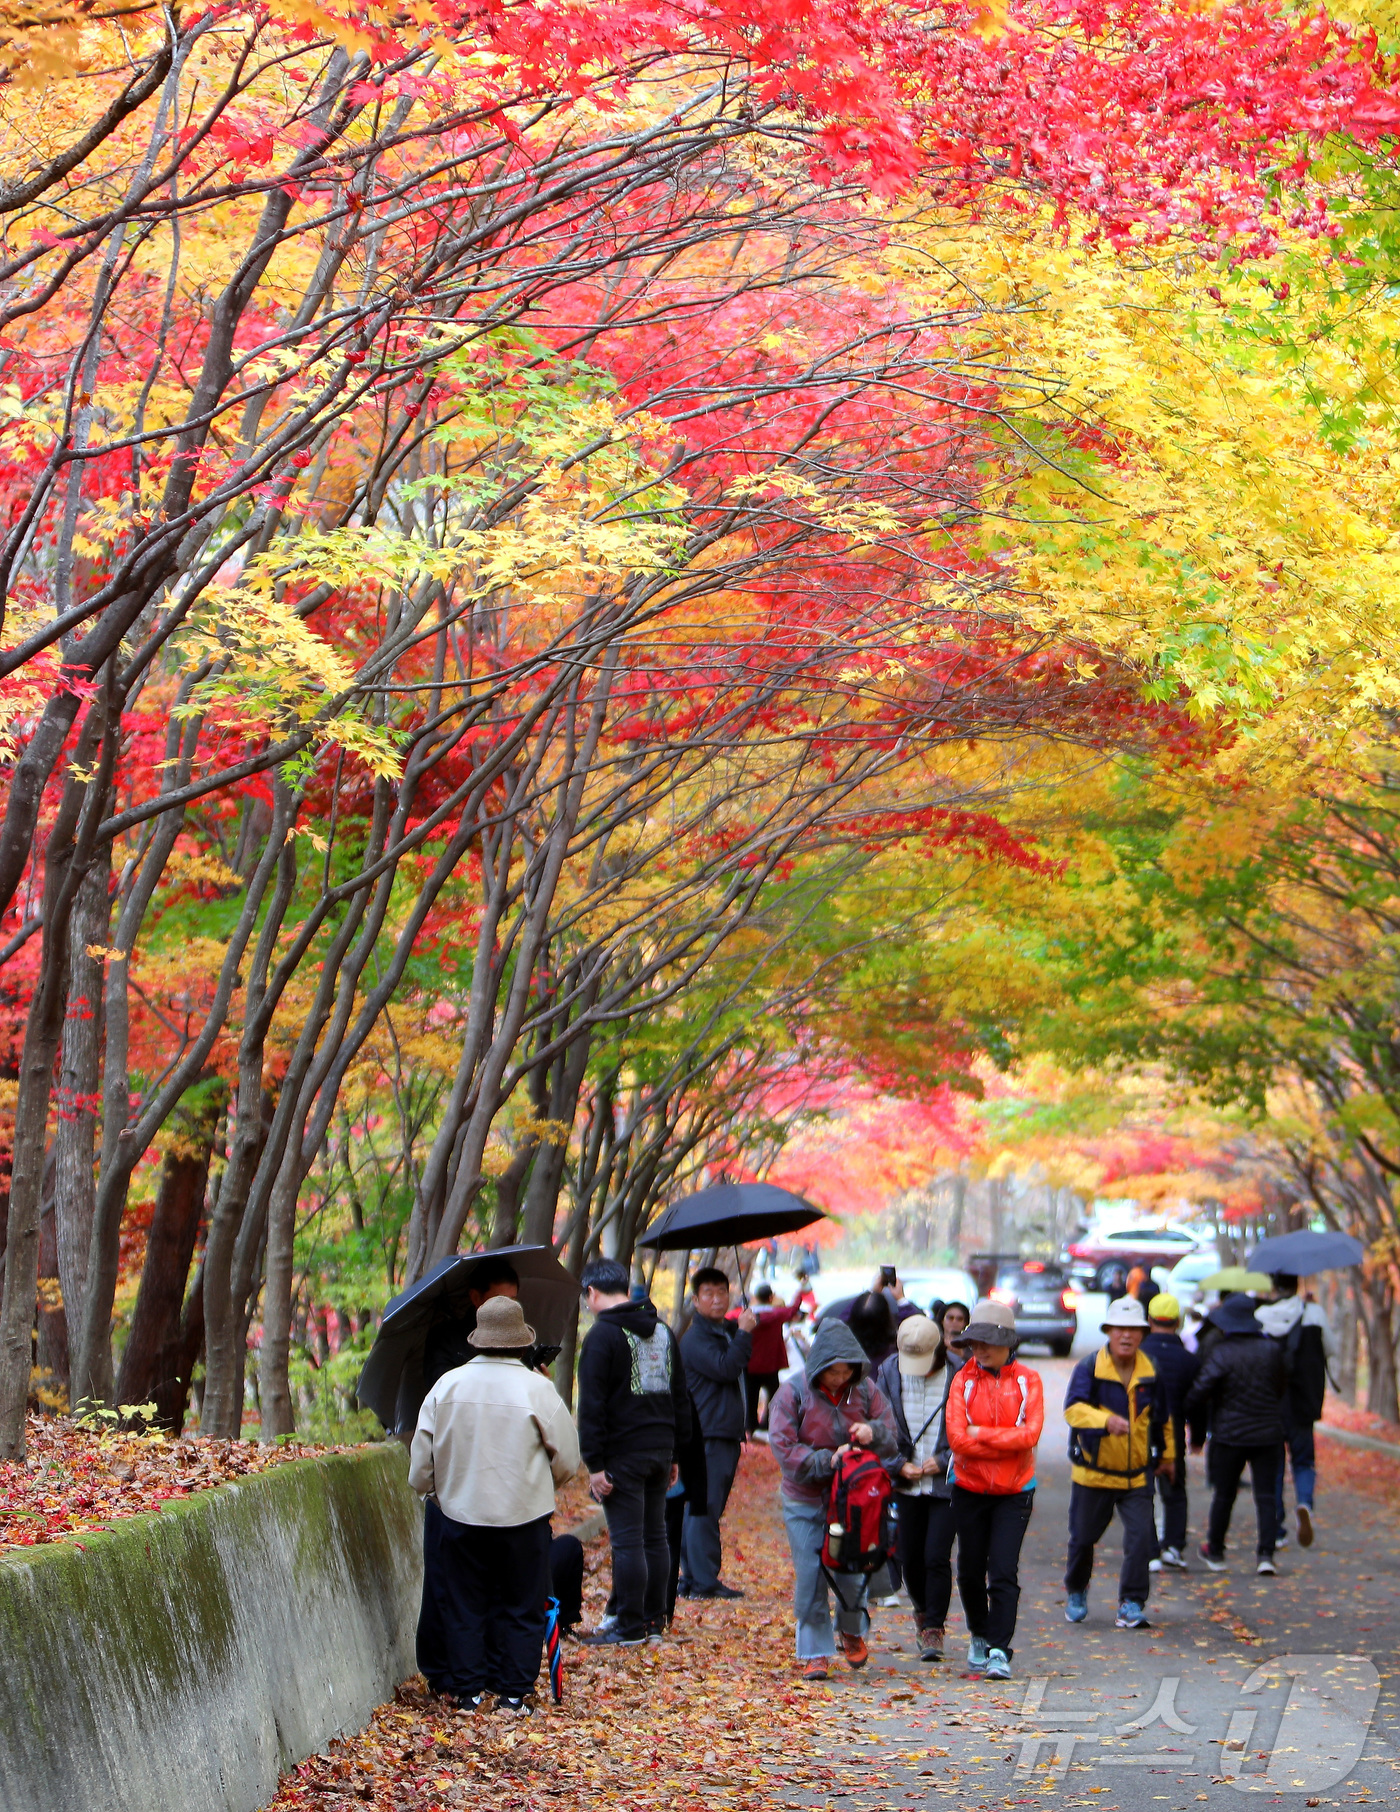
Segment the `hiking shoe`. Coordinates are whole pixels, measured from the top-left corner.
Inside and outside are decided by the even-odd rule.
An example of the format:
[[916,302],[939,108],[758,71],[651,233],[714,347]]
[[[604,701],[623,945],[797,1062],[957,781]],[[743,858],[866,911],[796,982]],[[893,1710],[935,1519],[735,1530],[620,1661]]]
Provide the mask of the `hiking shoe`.
[[803,1672],[803,1679],[811,1681],[826,1681],[829,1676],[828,1664],[826,1658],[815,1658],[806,1662]]
[[600,1619],[596,1627],[598,1632],[607,1632],[618,1627],[619,1620],[616,1614],[606,1612]]
[[1009,1680],[1011,1676],[1010,1660],[1005,1651],[999,1648],[991,1648],[988,1653],[984,1674],[986,1680]]
[[1189,1570],[1188,1564],[1180,1549],[1172,1547],[1163,1547],[1161,1554],[1161,1562],[1163,1567],[1171,1570],[1184,1571]]
[[944,1632],[942,1627],[921,1628],[918,1635],[919,1659],[925,1662],[941,1662],[944,1657]]
[[1087,1590],[1081,1591],[1069,1591],[1067,1595],[1065,1615],[1066,1621],[1072,1624],[1082,1623],[1088,1617],[1088,1597]]
[[703,1588],[692,1586],[686,1596],[693,1600],[721,1600],[726,1601],[743,1599],[745,1595],[744,1591],[718,1582],[715,1586]]
[[1222,1572],[1226,1570],[1226,1562],[1224,1554],[1213,1554],[1209,1547],[1208,1543],[1202,1543],[1199,1548],[1199,1555],[1209,1570],[1216,1572]]
[[1314,1539],[1313,1517],[1311,1506],[1299,1504],[1296,1509],[1297,1539],[1300,1547],[1306,1548],[1311,1546]]
[[1143,1606],[1136,1601],[1124,1600],[1119,1604],[1115,1627],[1122,1629],[1145,1629],[1152,1628],[1145,1615]]
[[525,1697],[502,1696],[498,1698],[496,1708],[497,1712],[520,1717],[528,1717],[533,1715],[533,1707]]
[[858,1669],[866,1664],[869,1652],[867,1645],[861,1636],[845,1632],[838,1632],[838,1639],[846,1659],[852,1669]]
[[617,1626],[610,1629],[599,1629],[583,1635],[580,1639],[583,1644],[590,1646],[644,1646],[647,1640],[646,1631],[625,1636]]
[[989,1651],[986,1638],[972,1635],[969,1640],[967,1664],[970,1671],[982,1672],[987,1664]]
[[1263,1576],[1277,1576],[1277,1568],[1271,1555],[1262,1555],[1258,1557],[1255,1574]]
[[658,1644],[662,1642],[665,1636],[667,1627],[666,1619],[662,1617],[649,1621],[646,1632],[646,1639],[648,1643]]

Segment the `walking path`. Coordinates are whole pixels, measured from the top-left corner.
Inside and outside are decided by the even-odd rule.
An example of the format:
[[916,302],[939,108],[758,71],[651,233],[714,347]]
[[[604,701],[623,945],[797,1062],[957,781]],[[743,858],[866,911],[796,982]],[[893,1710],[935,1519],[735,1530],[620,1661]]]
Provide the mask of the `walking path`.
[[[661,1646],[601,1653],[568,1645],[567,1702],[528,1721],[449,1712],[412,1685],[362,1733],[288,1776],[276,1805],[417,1812],[460,1807],[503,1812],[909,1812],[940,1803],[985,1812],[1029,1805],[1096,1807],[1102,1812],[1187,1812],[1238,1805],[1243,1792],[1286,1806],[1400,1805],[1400,1687],[1397,1683],[1400,1465],[1377,1461],[1360,1491],[1337,1484],[1329,1456],[1371,1463],[1368,1456],[1322,1448],[1316,1546],[1283,1550],[1276,1580],[1253,1575],[1253,1509],[1246,1492],[1238,1506],[1229,1573],[1159,1577],[1146,1633],[1114,1630],[1118,1531],[1101,1550],[1085,1626],[1065,1625],[1061,1584],[1068,1491],[1067,1435],[1057,1413],[1071,1362],[1033,1360],[1046,1376],[1047,1430],[1040,1451],[1036,1508],[1026,1546],[1014,1681],[998,1688],[961,1673],[966,1637],[955,1607],[949,1661],[937,1668],[916,1661],[907,1611],[876,1610],[869,1668],[814,1687],[799,1682],[793,1661],[789,1563],[777,1505],[777,1469],[765,1448],[747,1455],[726,1522],[727,1576],[749,1594],[738,1604],[682,1604],[674,1636]],[[587,1618],[596,1619],[607,1590],[606,1546],[591,1550]],[[1206,1496],[1199,1457],[1191,1459],[1192,1542],[1203,1525]]]

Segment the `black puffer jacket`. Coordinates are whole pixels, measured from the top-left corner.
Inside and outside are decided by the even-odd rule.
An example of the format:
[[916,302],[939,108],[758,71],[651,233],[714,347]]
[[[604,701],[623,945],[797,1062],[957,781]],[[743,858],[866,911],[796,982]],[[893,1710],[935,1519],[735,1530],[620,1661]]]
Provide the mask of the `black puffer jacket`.
[[1184,1401],[1185,1418],[1194,1425],[1207,1414],[1212,1440],[1230,1445],[1254,1447],[1279,1444],[1284,1436],[1283,1404],[1287,1390],[1287,1371],[1281,1345],[1261,1333],[1232,1333],[1225,1330],[1211,1349]]

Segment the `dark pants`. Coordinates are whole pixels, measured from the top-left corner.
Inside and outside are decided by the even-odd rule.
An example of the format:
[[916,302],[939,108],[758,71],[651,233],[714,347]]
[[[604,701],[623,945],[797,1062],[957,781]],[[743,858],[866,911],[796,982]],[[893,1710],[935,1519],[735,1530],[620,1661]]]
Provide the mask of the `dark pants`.
[[1164,1468],[1156,1474],[1155,1490],[1162,1507],[1162,1534],[1159,1543],[1154,1544],[1154,1558],[1163,1546],[1179,1550],[1184,1549],[1187,1539],[1188,1513],[1185,1449],[1179,1446],[1180,1484],[1173,1481],[1172,1468]]
[[688,1505],[684,1525],[684,1582],[692,1589],[705,1591],[719,1583],[722,1560],[720,1525],[738,1467],[741,1445],[738,1441],[708,1439],[704,1442],[708,1490],[708,1504],[705,1514],[698,1514]]
[[670,1557],[666,1603],[666,1614],[668,1621],[674,1618],[679,1585],[679,1576],[683,1550],[683,1534],[686,1500],[683,1492],[667,1498],[665,1508],[666,1531]]
[[745,1377],[746,1401],[746,1427],[750,1436],[759,1427],[767,1427],[766,1408],[762,1420],[759,1415],[759,1394],[766,1391],[769,1405],[780,1387],[780,1374],[776,1372],[766,1372],[762,1373],[746,1372]]
[[565,1534],[554,1537],[551,1543],[549,1569],[551,1595],[558,1601],[561,1630],[567,1630],[582,1621],[582,1592],[585,1566],[583,1546],[577,1537]]
[[1279,1453],[1278,1446],[1237,1446],[1212,1440],[1213,1460],[1212,1477],[1213,1493],[1209,1517],[1208,1546],[1213,1557],[1223,1556],[1233,1508],[1246,1462],[1249,1466],[1257,1520],[1257,1552],[1260,1557],[1272,1557],[1276,1546],[1277,1530],[1275,1493]]
[[898,1552],[904,1577],[916,1614],[930,1625],[941,1628],[945,1623],[952,1592],[951,1554],[955,1538],[954,1515],[951,1499],[927,1495],[899,1495],[898,1500]]
[[1285,1525],[1284,1487],[1285,1481],[1285,1457],[1292,1459],[1296,1504],[1313,1509],[1316,1471],[1314,1424],[1306,1422],[1291,1426],[1286,1432],[1285,1441],[1279,1450],[1275,1498],[1278,1533],[1282,1532]]
[[534,1687],[544,1645],[551,1539],[549,1517],[507,1527],[457,1524],[429,1503],[425,1520],[425,1573],[423,1610],[418,1631],[418,1661],[432,1688],[467,1698],[485,1690],[520,1698]]
[[608,1468],[614,1487],[603,1502],[612,1554],[613,1596],[621,1634],[636,1637],[664,1616],[670,1559],[666,1528],[666,1496],[670,1483],[671,1461],[668,1456],[643,1456],[616,1462]]
[[1034,1491],[1001,1495],[976,1493],[955,1484],[953,1496],[954,1525],[958,1547],[958,1587],[969,1632],[1010,1655],[1020,1593],[1018,1574],[1019,1555],[1033,1507]]
[[1072,1481],[1069,1517],[1069,1548],[1064,1583],[1068,1591],[1085,1591],[1092,1575],[1096,1543],[1108,1532],[1116,1509],[1123,1526],[1123,1558],[1119,1581],[1119,1600],[1146,1604],[1150,1588],[1149,1564],[1156,1554],[1152,1484],[1124,1490],[1095,1487]]

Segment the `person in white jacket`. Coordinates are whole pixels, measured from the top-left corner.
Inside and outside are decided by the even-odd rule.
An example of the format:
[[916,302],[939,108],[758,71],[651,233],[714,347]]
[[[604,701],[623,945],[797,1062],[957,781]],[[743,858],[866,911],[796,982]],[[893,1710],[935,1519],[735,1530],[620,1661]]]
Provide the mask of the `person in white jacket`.
[[550,1380],[521,1363],[536,1340],[517,1301],[500,1296],[482,1303],[469,1342],[478,1351],[470,1361],[443,1374],[423,1401],[411,1447],[410,1484],[427,1501],[425,1514],[436,1518],[436,1563],[424,1589],[435,1593],[445,1668],[433,1685],[475,1708],[493,1691],[503,1712],[527,1713],[544,1645],[554,1487],[575,1475],[581,1459],[573,1420]]
[[1284,1346],[1288,1367],[1288,1391],[1283,1403],[1285,1432],[1276,1472],[1277,1527],[1281,1536],[1286,1527],[1284,1497],[1285,1454],[1291,1457],[1295,1489],[1297,1538],[1301,1547],[1309,1547],[1314,1539],[1316,1470],[1314,1427],[1321,1416],[1328,1377],[1327,1364],[1337,1353],[1336,1342],[1321,1306],[1299,1294],[1299,1278],[1281,1274],[1273,1277],[1276,1300],[1256,1307],[1255,1318],[1266,1333]]

